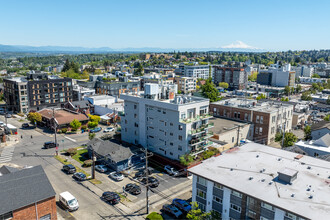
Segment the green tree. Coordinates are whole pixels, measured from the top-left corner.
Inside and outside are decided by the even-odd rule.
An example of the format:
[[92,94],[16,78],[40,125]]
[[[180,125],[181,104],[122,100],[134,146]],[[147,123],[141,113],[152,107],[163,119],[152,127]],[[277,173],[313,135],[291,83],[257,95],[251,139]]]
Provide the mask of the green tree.
[[225,82],[220,82],[219,85],[219,87],[221,87],[225,89],[227,89],[229,86],[229,84]]
[[75,118],[72,122],[71,120],[70,127],[71,127],[73,131],[75,131],[79,128],[81,127],[81,123],[76,119]]
[[279,133],[276,133],[275,137],[275,141],[278,142],[282,140],[282,132],[277,132]]
[[306,91],[302,93],[301,100],[310,101],[312,100],[311,92],[310,91]]
[[88,115],[91,122],[96,122],[98,124],[100,120],[100,116],[96,115],[92,115],[90,114]]
[[40,122],[42,121],[42,117],[40,113],[36,112],[30,112],[27,117],[28,119],[31,123],[35,124],[35,122]]
[[304,138],[306,141],[311,139],[312,138],[311,135],[311,126],[307,125],[304,129]]
[[88,128],[93,128],[97,127],[98,123],[97,122],[93,122],[92,121],[88,122]]
[[301,85],[297,85],[296,89],[296,93],[300,93],[302,89]]
[[324,119],[326,121],[330,121],[330,114],[329,114],[325,116]]
[[317,74],[315,72],[312,76],[312,78],[319,78],[321,77]]
[[281,101],[289,101],[289,98],[287,97],[283,97],[282,96]]
[[289,86],[285,86],[284,91],[287,96],[290,94],[291,90]]
[[220,94],[211,80],[211,78],[207,79],[209,80],[206,80],[205,84],[201,86],[202,96],[206,98],[210,99],[210,102],[213,102],[221,100]]
[[192,156],[188,154],[184,155],[183,155],[179,157],[180,163],[186,166],[193,162],[194,160]]
[[265,94],[260,94],[256,99],[256,100],[265,99],[267,98]]
[[95,133],[89,133],[89,140],[91,140],[95,138]]
[[209,211],[208,213],[201,211],[202,210],[198,208],[198,204],[195,202],[192,203],[192,208],[187,215],[186,218],[190,220],[206,220],[211,219],[211,214]]
[[157,212],[153,212],[149,214],[146,218],[146,220],[163,220],[163,217],[159,214]]
[[284,138],[284,146],[282,147],[287,147],[292,146],[296,143],[298,138],[291,132],[286,132]]
[[250,81],[255,82],[257,79],[258,72],[256,72],[252,73],[249,77],[248,75],[248,81]]

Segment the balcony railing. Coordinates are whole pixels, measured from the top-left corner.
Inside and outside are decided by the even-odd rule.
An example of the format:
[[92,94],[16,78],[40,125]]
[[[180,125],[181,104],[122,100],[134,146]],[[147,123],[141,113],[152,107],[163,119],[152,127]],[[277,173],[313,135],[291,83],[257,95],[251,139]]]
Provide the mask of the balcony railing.
[[213,117],[212,115],[208,114],[205,114],[201,115],[197,115],[196,117],[192,118],[180,119],[180,122],[183,123],[189,123],[196,122],[198,121],[207,119]]

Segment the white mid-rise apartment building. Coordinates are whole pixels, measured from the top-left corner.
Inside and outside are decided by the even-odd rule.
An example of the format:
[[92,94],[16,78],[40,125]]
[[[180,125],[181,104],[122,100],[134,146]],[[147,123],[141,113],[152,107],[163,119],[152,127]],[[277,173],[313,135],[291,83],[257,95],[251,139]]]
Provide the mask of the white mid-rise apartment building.
[[195,65],[189,66],[191,65],[185,65],[184,68],[184,76],[189,77],[207,79],[210,77],[210,69],[209,65]]
[[124,110],[125,114],[121,118],[121,135],[122,141],[145,147],[149,150],[163,156],[176,160],[178,160],[180,156],[188,153],[197,154],[208,148],[212,143],[208,139],[212,134],[207,130],[213,126],[208,119],[212,117],[209,113],[209,100],[203,98],[188,96],[176,95],[171,92],[164,92],[168,94],[162,94],[158,93],[164,89],[159,89],[158,84],[146,84],[145,92],[142,96],[126,95],[120,95],[124,102]]
[[330,207],[329,173],[330,167],[329,162],[303,155],[255,143],[249,143],[240,147],[234,148],[217,157],[213,157],[196,166],[189,169],[189,172],[193,174],[192,193],[192,201],[197,203],[202,210],[208,212],[213,211],[218,214],[218,218],[227,220],[236,219],[256,219],[265,220],[269,219],[286,220],[329,219]]

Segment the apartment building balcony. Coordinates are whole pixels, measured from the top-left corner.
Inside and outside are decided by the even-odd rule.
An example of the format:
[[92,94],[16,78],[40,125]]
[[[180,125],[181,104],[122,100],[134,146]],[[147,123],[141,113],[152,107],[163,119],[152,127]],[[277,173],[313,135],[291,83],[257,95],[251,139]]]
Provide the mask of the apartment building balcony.
[[197,115],[196,117],[190,118],[180,119],[181,124],[182,123],[186,123],[186,124],[195,122],[207,119],[214,117],[213,116],[209,114],[205,114],[201,115]]

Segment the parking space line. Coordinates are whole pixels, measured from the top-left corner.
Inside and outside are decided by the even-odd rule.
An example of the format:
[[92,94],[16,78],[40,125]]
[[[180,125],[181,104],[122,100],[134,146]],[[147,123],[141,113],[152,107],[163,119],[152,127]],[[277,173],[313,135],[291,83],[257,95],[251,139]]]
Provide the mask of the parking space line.
[[69,141],[78,142],[76,140],[65,136],[66,139],[71,140]]
[[160,176],[159,177],[160,179],[165,182],[167,182],[169,181],[164,178]]

